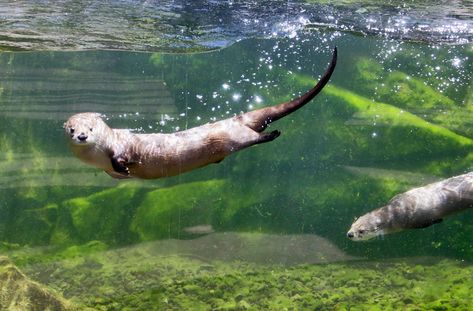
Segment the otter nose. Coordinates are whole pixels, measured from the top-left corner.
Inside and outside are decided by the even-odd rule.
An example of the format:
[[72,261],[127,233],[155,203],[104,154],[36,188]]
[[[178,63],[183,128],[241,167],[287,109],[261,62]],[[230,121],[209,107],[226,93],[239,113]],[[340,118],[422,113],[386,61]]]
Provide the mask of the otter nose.
[[349,238],[353,238],[354,237],[354,233],[350,231],[350,232],[347,233],[347,237]]
[[82,133],[78,136],[78,139],[81,141],[85,141],[86,140],[88,136]]

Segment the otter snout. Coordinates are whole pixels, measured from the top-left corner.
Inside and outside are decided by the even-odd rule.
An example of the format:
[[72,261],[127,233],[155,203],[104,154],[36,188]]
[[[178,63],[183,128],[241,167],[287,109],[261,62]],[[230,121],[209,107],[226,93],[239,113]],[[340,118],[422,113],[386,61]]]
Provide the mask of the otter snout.
[[370,239],[373,237],[371,232],[370,232],[363,230],[351,228],[347,233],[346,235],[347,237],[348,238],[353,241],[361,241]]
[[79,141],[83,142],[87,140],[88,136],[83,133],[79,134],[81,135],[77,135],[79,136],[77,137]]

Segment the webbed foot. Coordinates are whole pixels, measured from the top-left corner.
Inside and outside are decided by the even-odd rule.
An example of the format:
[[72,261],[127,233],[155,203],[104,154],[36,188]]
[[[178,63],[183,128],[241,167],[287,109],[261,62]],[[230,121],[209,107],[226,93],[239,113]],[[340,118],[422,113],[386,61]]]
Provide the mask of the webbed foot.
[[268,133],[261,133],[259,141],[256,143],[262,143],[269,142],[275,139],[280,136],[281,132],[279,130],[275,130]]

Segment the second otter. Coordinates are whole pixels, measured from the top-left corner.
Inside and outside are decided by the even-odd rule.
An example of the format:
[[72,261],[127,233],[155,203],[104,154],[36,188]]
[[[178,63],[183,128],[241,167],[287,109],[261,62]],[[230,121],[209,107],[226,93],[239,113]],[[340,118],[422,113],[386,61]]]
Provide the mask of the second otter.
[[387,205],[372,211],[358,218],[352,225],[347,234],[348,238],[355,241],[367,240],[375,237],[408,229],[423,228],[427,227],[433,224],[441,222],[443,218],[469,208],[473,207],[473,172],[453,177],[421,187],[412,189],[396,196],[389,201]]
[[289,114],[305,105],[315,97],[328,82],[335,68],[337,59],[337,52],[336,47],[333,52],[331,63],[318,83],[304,95],[289,102],[248,112],[231,118],[179,132],[167,134],[154,133],[150,134],[134,134],[127,130],[113,129],[106,125],[98,113],[80,113],[70,117],[64,126],[73,153],[81,160],[103,170],[114,178],[127,178],[132,177],[150,179],[177,175],[212,163],[218,163],[230,154],[250,146],[271,141],[279,136],[280,132],[276,130],[268,133],[263,132],[269,124]]

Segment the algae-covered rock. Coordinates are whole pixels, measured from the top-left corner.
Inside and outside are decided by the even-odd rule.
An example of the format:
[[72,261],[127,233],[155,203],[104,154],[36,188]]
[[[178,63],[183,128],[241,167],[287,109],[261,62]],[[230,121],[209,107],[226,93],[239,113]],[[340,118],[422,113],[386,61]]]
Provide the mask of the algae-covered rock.
[[58,294],[38,283],[33,281],[23,274],[16,266],[11,263],[7,257],[1,255],[0,260],[0,309],[8,311],[13,310],[31,311],[36,310],[64,311],[69,310],[85,310],[85,308],[81,308],[70,303],[63,298]]
[[67,248],[55,254],[53,253],[55,258],[63,258],[68,259],[95,253],[98,252],[102,252],[108,249],[108,245],[100,241],[91,241],[83,245],[74,245]]
[[472,80],[468,88],[467,93],[464,100],[464,104],[469,107],[473,106],[473,77]]
[[400,71],[388,71],[383,68],[382,65],[371,59],[365,58],[359,58],[355,65],[358,80],[357,84],[365,94],[372,95],[377,101],[389,103],[397,107],[412,110],[412,112],[437,113],[434,109],[451,109],[454,105],[453,100],[442,94],[426,84],[423,80],[409,75]]
[[127,229],[131,220],[135,207],[136,200],[139,200],[141,189],[134,187],[118,187],[105,190],[86,197],[80,197],[68,200],[62,203],[61,208],[66,209],[70,214],[72,228],[70,228],[74,234],[74,238],[81,242],[85,242],[93,240],[99,240],[114,244],[121,244],[129,242],[133,237]]
[[468,94],[464,101],[456,102],[431,86],[424,80],[400,71],[385,70],[382,65],[371,59],[365,58],[359,58],[355,65],[356,79],[358,90],[377,101],[387,103],[406,110],[424,119],[452,130],[458,133],[469,137],[473,137],[472,123],[473,113],[473,109],[472,105],[468,105]]
[[141,240],[151,240],[166,237],[176,237],[182,234],[182,229],[198,225],[211,224],[213,220],[213,214],[216,209],[221,207],[222,194],[225,184],[225,180],[210,180],[206,181],[189,183],[156,190],[146,194],[143,200],[137,208],[131,224],[131,231],[137,233]]
[[324,120],[318,123],[318,129],[324,131],[325,140],[329,141],[325,148],[330,148],[328,158],[343,160],[360,164],[368,160],[372,163],[399,161],[424,161],[429,158],[449,156],[454,153],[464,154],[472,150],[473,141],[440,126],[428,122],[408,112],[387,104],[375,102],[351,92],[334,86],[327,86],[324,91],[331,103],[323,106]]
[[251,230],[264,228],[269,229],[277,226],[270,222],[286,214],[274,213],[274,217],[258,217],[273,205],[268,200],[278,200],[277,191],[274,187],[275,179],[270,177],[261,176],[261,187],[256,188],[246,184],[229,180],[221,180],[213,179],[205,181],[191,182],[152,191],[146,194],[137,209],[130,227],[132,232],[137,233],[142,241],[164,238],[179,237],[186,237],[198,234],[199,228],[207,228],[204,233],[210,233],[207,231],[238,230]]
[[47,243],[50,239],[52,232],[54,229],[55,221],[57,217],[57,205],[53,204],[50,204],[42,208],[36,209],[26,209],[21,212],[15,223],[15,227],[23,229],[19,230],[16,230],[10,240],[22,244],[41,245]]

